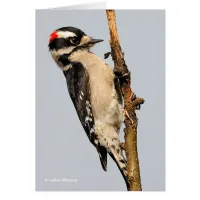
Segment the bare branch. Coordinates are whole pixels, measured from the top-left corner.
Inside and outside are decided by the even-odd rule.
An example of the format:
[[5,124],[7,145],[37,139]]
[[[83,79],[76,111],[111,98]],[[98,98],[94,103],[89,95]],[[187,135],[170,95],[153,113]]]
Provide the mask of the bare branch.
[[121,48],[117,30],[115,12],[114,10],[106,10],[109,28],[110,33],[110,37],[111,55],[114,62],[114,71],[115,75],[119,78],[120,85],[124,100],[125,117],[124,124],[125,122],[125,127],[124,131],[125,135],[125,141],[124,148],[126,153],[127,161],[127,166],[129,186],[127,189],[131,191],[141,191],[142,189],[140,175],[139,162],[137,148],[137,118],[135,110],[140,109],[140,105],[144,103],[144,99],[137,97],[132,91],[130,86],[131,84],[131,80],[130,73],[124,59],[124,54]]

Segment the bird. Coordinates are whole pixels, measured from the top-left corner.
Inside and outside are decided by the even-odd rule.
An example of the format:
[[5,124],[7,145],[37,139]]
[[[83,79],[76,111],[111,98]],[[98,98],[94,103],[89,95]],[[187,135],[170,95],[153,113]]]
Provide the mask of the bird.
[[120,171],[128,188],[127,167],[127,161],[123,154],[119,135],[120,129],[123,119],[123,114],[124,114],[122,93],[120,92],[119,80],[115,75],[112,68],[107,64],[98,56],[91,51],[91,48],[98,43],[105,41],[101,39],[94,39],[78,28],[70,26],[57,29],[52,32],[49,37],[49,50],[52,57],[55,62],[62,71],[65,77],[69,94],[77,113],[78,117],[87,136],[96,149],[98,153],[103,170],[107,171],[107,154],[109,154],[116,164]]

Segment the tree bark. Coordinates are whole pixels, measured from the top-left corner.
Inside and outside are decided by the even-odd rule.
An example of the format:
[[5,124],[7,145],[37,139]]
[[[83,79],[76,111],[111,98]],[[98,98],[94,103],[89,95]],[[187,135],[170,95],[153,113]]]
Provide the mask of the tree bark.
[[[139,163],[137,147],[137,127],[138,123],[137,121],[136,110],[140,109],[140,105],[144,103],[144,99],[138,97],[132,92],[131,87],[131,80],[130,73],[124,59],[124,54],[121,48],[117,30],[115,12],[114,10],[106,10],[109,28],[110,33],[110,37],[111,55],[114,62],[114,72],[117,78],[119,76],[119,81],[124,100],[125,117],[124,124],[125,122],[125,127],[124,131],[125,135],[125,140],[124,149],[126,154],[127,162],[127,167],[129,187],[127,189],[130,191],[142,191]],[[105,57],[109,55],[106,53]]]

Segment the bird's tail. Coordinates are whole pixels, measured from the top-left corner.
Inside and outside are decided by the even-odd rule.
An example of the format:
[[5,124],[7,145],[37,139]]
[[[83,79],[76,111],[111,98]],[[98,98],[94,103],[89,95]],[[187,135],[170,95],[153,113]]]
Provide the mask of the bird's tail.
[[125,181],[127,188],[128,191],[129,189],[129,184],[127,174],[127,162],[122,153],[122,152],[121,148],[114,149],[112,148],[110,152],[109,153],[109,154],[113,160],[114,160],[118,167]]
[[[129,186],[127,174],[127,164],[126,160],[123,155],[120,143],[120,139],[118,134],[116,130],[112,126],[100,123],[96,123],[95,126],[95,130],[96,134],[98,137],[96,141],[94,141],[94,144],[96,144],[97,150],[99,154],[102,166],[105,171],[106,171],[107,161],[107,157],[105,151],[105,149],[117,165],[124,179],[128,190],[129,190]],[[104,148],[99,149],[100,146]],[[103,132],[102,134],[102,130],[103,128]]]
[[101,164],[104,171],[107,171],[107,151],[105,147],[98,145],[96,145],[97,151],[98,152]]

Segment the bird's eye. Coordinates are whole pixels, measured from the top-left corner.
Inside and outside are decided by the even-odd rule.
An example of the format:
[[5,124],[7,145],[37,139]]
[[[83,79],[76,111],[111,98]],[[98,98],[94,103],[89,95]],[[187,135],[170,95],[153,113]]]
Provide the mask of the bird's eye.
[[78,38],[74,37],[70,39],[70,42],[73,44],[77,45],[78,43]]

